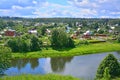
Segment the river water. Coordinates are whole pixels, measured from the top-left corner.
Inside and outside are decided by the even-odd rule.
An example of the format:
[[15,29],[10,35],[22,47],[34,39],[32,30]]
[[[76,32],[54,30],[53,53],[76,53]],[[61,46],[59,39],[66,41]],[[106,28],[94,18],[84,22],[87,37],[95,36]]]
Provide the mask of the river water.
[[114,56],[120,60],[120,53],[116,52],[108,52],[104,53],[100,53],[96,54],[85,55],[70,57],[64,57],[48,58],[41,58],[25,59],[18,59],[12,60],[11,65],[11,67],[7,69],[4,73],[9,76],[23,74],[46,74],[50,73],[55,74],[70,75],[74,77],[76,77],[87,80],[93,80],[95,77],[96,72],[98,67],[100,63],[105,57],[106,55],[112,53],[110,54],[114,54]]

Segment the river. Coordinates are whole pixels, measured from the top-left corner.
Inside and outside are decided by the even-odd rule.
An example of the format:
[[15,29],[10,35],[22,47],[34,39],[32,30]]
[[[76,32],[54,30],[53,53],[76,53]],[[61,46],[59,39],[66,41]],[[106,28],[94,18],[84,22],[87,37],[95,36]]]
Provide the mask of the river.
[[26,74],[46,74],[50,73],[55,74],[70,75],[74,77],[76,77],[87,80],[93,80],[95,77],[96,72],[98,67],[100,63],[105,57],[106,55],[112,53],[110,54],[114,54],[114,56],[120,60],[120,53],[116,52],[107,52],[105,53],[101,53],[95,54],[85,55],[70,57],[64,57],[48,58],[41,58],[25,59],[18,59],[12,60],[11,65],[11,67],[7,69],[4,73],[9,76],[13,75]]

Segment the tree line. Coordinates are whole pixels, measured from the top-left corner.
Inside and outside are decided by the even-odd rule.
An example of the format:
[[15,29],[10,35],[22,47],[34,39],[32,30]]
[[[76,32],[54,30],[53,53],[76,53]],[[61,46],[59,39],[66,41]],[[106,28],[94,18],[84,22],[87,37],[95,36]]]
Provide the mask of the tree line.
[[37,37],[35,36],[31,36],[27,37],[29,36],[25,36],[23,37],[19,37],[8,40],[7,44],[8,48],[9,46],[13,52],[23,52],[36,51],[41,50],[42,45],[42,41]]

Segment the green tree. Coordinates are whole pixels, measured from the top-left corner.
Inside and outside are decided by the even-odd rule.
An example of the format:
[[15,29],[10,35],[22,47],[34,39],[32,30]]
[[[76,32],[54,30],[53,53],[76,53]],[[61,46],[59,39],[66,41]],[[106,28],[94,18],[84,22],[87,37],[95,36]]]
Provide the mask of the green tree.
[[31,39],[31,51],[34,51],[41,50],[42,45],[42,41],[37,38],[39,37],[33,36]]
[[110,73],[106,73],[109,74],[111,78],[120,76],[120,65],[116,58],[112,55],[114,54],[110,54],[107,56],[106,57],[101,63],[98,68],[96,76],[96,79],[100,79],[104,77],[105,74],[104,73],[106,70]]
[[46,32],[46,27],[44,26],[42,27],[41,28],[41,35],[43,35],[44,36]]
[[7,47],[1,46],[0,47],[0,74],[4,74],[4,71],[8,68],[10,67],[11,58],[11,54],[9,53],[11,53],[11,49]]
[[26,40],[22,38],[12,38],[14,39],[10,39],[7,43],[7,45],[11,48],[13,52],[26,52],[30,51],[30,41],[28,40]]
[[100,34],[103,34],[104,32],[105,31],[101,29],[97,32]]
[[55,28],[52,32],[51,40],[51,44],[53,48],[63,48],[67,47],[68,43],[68,38],[66,33],[64,29],[59,28]]
[[0,29],[5,29],[3,28],[8,27],[6,22],[4,20],[0,19]]
[[120,35],[118,35],[117,38],[117,42],[120,43]]
[[15,38],[13,39],[8,40],[7,44],[11,49],[13,52],[18,52],[19,50],[18,44],[17,41],[18,43],[17,38]]
[[67,47],[70,47],[71,48],[75,47],[74,40],[73,42],[72,38],[69,37],[68,40]]
[[109,68],[107,67],[106,66],[103,76],[103,80],[110,80]]

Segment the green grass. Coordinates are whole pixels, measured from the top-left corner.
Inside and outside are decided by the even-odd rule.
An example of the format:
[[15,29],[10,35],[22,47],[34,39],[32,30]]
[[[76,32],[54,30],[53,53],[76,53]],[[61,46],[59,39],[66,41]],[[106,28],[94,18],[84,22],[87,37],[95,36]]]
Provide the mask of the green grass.
[[[115,78],[113,79],[109,79],[112,80],[120,80],[120,78]],[[100,80],[109,80],[107,79],[97,79]]]
[[48,48],[48,50],[44,49],[41,51],[32,52],[22,53],[12,53],[12,57],[15,58],[33,58],[48,57],[53,57],[68,56],[73,56],[82,55],[95,53],[106,52],[116,51],[120,51],[120,44],[119,43],[115,43],[103,42],[105,43],[100,43],[85,45],[78,46],[75,48],[71,49],[57,50],[53,50],[52,48]]
[[120,80],[120,78],[114,78],[116,79],[111,79],[114,80]]
[[53,76],[53,74],[41,75],[32,75],[28,74],[30,75],[26,75],[12,76],[6,76],[2,78],[0,78],[0,80],[80,80],[78,78],[74,78],[70,76],[63,76],[54,74]]

